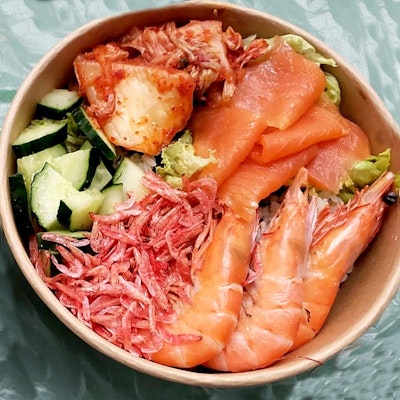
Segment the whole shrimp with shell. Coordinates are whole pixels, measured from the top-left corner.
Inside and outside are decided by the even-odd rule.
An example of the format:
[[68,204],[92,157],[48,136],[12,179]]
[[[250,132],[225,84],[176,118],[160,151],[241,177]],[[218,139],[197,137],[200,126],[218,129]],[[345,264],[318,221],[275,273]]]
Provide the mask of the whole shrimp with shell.
[[217,370],[237,372],[261,368],[274,362],[285,354],[292,346],[300,323],[303,295],[303,277],[310,246],[316,213],[316,204],[315,199],[309,202],[307,190],[302,191],[302,187],[307,181],[307,170],[302,168],[287,191],[278,211],[268,225],[267,230],[256,245],[252,261],[260,266],[256,268],[261,271],[252,282],[245,286],[238,324],[230,340],[221,353],[204,364],[208,367]]
[[394,181],[394,173],[386,172],[379,177],[372,185],[363,189],[348,203],[339,206],[332,211],[328,207],[321,211],[317,222],[308,259],[304,281],[304,296],[301,322],[292,349],[299,347],[313,338],[321,329],[332,307],[342,281],[351,270],[356,260],[367,247],[380,228],[388,204],[394,204],[397,200],[397,196],[391,196],[391,201],[385,200],[385,194],[389,193]]

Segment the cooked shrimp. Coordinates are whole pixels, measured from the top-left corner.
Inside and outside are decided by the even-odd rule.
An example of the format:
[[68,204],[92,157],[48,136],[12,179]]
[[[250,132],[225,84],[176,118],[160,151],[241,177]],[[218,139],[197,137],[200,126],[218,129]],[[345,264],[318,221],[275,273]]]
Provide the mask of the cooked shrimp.
[[309,256],[304,283],[304,295],[302,319],[293,347],[296,348],[310,340],[319,332],[326,319],[338,292],[341,281],[350,270],[356,260],[365,249],[378,231],[381,225],[384,212],[387,207],[382,198],[384,193],[391,187],[394,177],[392,173],[388,172],[382,176],[368,188],[363,189],[352,201],[330,213],[323,212],[317,223]]
[[173,335],[188,335],[193,338],[197,336],[199,340],[192,340],[185,343],[164,343],[161,349],[155,353],[149,355],[151,359],[159,363],[177,367],[188,368],[198,365],[215,356],[223,350],[236,326],[242,301],[243,287],[248,271],[255,234],[256,213],[254,213],[254,219],[250,222],[237,217],[228,210],[222,217],[216,228],[213,239],[200,262],[199,268],[195,268],[193,279],[193,289],[189,303],[182,304],[182,309],[178,311],[177,321],[168,328]]
[[208,367],[218,370],[235,372],[261,368],[271,364],[285,354],[291,347],[298,329],[301,314],[303,286],[302,279],[312,237],[313,224],[316,209],[314,200],[309,204],[307,192],[300,189],[307,177],[307,170],[302,168],[291,186],[288,190],[278,212],[269,224],[267,232],[263,234],[255,249],[256,262],[261,264],[262,273],[256,279],[246,286],[238,324],[228,345],[214,358],[204,364]]

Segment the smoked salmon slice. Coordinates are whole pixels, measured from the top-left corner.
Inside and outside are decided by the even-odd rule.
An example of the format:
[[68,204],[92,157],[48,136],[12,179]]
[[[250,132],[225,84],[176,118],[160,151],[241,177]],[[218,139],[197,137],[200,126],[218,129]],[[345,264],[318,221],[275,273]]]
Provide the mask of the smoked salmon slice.
[[348,127],[348,134],[337,139],[334,139],[318,144],[318,154],[307,166],[309,173],[309,183],[314,186],[322,190],[327,190],[337,194],[340,189],[347,178],[350,170],[355,163],[364,159],[371,155],[370,142],[364,131],[356,124],[346,119]]
[[282,131],[275,129],[274,131],[263,133],[258,141],[258,145],[251,154],[251,158],[257,162],[263,164],[300,151],[314,144],[345,135],[348,129],[346,121],[339,112],[333,112],[315,103],[301,118],[288,128]]
[[248,110],[242,110],[226,106],[218,107],[202,106],[195,109],[189,122],[188,127],[192,133],[194,150],[196,154],[206,158],[210,156],[210,150],[218,162],[208,164],[195,178],[209,177],[215,179],[219,187],[227,177],[245,160],[266,127],[266,123],[261,116]]
[[326,78],[319,66],[296,52],[280,38],[276,36],[272,47],[263,60],[245,68],[245,73],[242,79],[238,82],[234,93],[229,104],[236,108],[246,109],[262,115],[268,126],[277,128],[282,130],[287,128],[300,118],[317,100],[326,87]]
[[218,190],[217,196],[238,215],[247,220],[250,219],[254,212],[259,207],[259,202],[284,185],[292,178],[296,175],[300,168],[309,163],[317,154],[318,149],[316,145],[309,147],[302,151],[297,153],[263,165],[258,164],[248,159],[240,165]]

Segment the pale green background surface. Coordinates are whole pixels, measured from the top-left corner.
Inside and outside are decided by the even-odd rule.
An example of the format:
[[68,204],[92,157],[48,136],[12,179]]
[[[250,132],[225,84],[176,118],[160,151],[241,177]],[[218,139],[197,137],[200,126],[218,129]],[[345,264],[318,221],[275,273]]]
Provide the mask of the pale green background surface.
[[[84,343],[63,326],[38,298],[19,271],[1,233],[0,238],[0,400],[39,400],[168,399],[233,399],[277,399],[281,400],[342,399],[349,400],[400,399],[400,292],[396,295],[389,307],[377,322],[362,338],[324,365],[312,371],[284,381],[262,386],[239,389],[208,389],[171,383],[138,373],[107,358]],[[231,3],[249,6],[278,16],[310,32],[337,51],[369,81],[399,124],[400,88],[400,0],[256,0],[232,0]],[[4,119],[8,106],[22,81],[37,61],[67,34],[87,22],[97,18],[125,11],[165,5],[174,2],[167,0],[0,0],[0,127]]]

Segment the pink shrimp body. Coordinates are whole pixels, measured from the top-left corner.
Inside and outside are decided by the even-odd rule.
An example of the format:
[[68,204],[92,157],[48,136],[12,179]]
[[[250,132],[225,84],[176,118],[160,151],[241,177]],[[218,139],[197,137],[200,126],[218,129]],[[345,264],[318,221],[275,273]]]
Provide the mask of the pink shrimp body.
[[356,260],[365,249],[378,231],[381,225],[384,211],[387,207],[382,198],[383,194],[391,187],[394,177],[392,173],[388,172],[379,178],[375,183],[361,191],[352,201],[327,214],[323,212],[317,223],[310,251],[304,283],[304,297],[302,318],[293,349],[298,347],[312,339],[320,330],[326,319],[338,292],[341,281],[350,270]]
[[260,262],[262,270],[260,276],[245,287],[239,321],[230,341],[223,351],[214,358],[205,363],[206,366],[216,370],[237,372],[265,367],[283,356],[291,347],[299,325],[301,314],[303,286],[302,279],[312,236],[313,218],[315,207],[315,203],[308,204],[307,192],[301,192],[301,185],[306,182],[307,172],[303,167],[297,176],[293,184],[288,190],[277,214],[270,223],[267,232],[263,234],[255,250],[256,262]]
[[182,304],[182,309],[178,311],[177,321],[166,328],[174,335],[191,335],[198,336],[198,340],[191,340],[184,343],[170,343],[164,342],[160,350],[149,355],[152,360],[166,365],[184,368],[189,368],[200,364],[220,353],[229,340],[235,328],[239,314],[243,293],[243,287],[248,271],[254,239],[256,212],[252,221],[245,221],[227,210],[222,217],[216,228],[213,238],[205,252],[198,268],[194,273],[193,280],[193,288],[189,302]]

